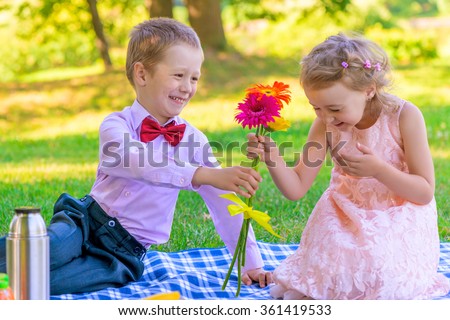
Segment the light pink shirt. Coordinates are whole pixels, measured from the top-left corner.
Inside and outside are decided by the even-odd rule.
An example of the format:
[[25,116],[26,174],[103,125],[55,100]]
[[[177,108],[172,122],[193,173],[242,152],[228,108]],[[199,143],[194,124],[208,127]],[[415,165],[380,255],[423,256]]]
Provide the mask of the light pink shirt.
[[[151,245],[164,243],[169,240],[179,190],[189,190],[198,192],[205,202],[217,231],[232,254],[238,239],[242,222],[242,215],[231,217],[227,209],[228,200],[220,198],[220,194],[229,192],[206,185],[194,188],[191,183],[195,170],[200,166],[216,167],[220,170],[219,164],[213,155],[206,136],[200,131],[180,117],[171,118],[168,122],[175,120],[177,124],[187,124],[184,136],[179,145],[172,147],[162,135],[147,144],[140,142],[139,134],[142,121],[145,117],[152,116],[135,100],[133,105],[106,117],[100,127],[99,163],[96,180],[90,194],[105,211],[109,215],[117,218],[123,227],[147,248]],[[263,263],[252,229],[248,238],[245,270],[262,267]]]

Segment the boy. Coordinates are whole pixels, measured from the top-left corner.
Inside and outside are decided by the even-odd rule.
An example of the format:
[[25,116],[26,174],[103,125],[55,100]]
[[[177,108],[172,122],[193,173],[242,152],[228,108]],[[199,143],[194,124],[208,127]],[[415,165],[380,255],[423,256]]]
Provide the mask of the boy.
[[[218,196],[231,191],[248,198],[255,192],[261,179],[260,175],[252,169],[239,167],[217,168],[206,136],[183,119],[178,116],[196,91],[204,55],[197,34],[189,27],[172,19],[156,18],[137,25],[131,33],[128,47],[126,67],[127,76],[136,93],[136,99],[131,106],[107,116],[100,127],[100,159],[95,182],[89,195],[81,199],[76,199],[66,194],[61,195],[54,206],[54,215],[48,228],[50,238],[51,282],[51,295],[99,290],[108,287],[118,287],[140,278],[144,268],[142,261],[146,251],[151,245],[168,242],[179,189],[197,191],[206,203],[218,233],[232,253],[239,237],[242,216],[230,217],[227,208],[228,202]],[[251,230],[247,247],[247,260],[242,280],[247,284],[257,280],[262,288],[271,281],[271,273],[262,270],[263,263],[254,235]],[[0,272],[4,272],[5,243],[4,237],[0,242]]]

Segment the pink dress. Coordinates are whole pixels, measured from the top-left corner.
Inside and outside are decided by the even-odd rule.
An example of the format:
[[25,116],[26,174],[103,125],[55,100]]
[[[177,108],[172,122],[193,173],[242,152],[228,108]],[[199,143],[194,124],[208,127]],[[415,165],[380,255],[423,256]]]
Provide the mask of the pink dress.
[[[278,266],[274,273],[275,286],[270,289],[273,298],[296,299],[308,298],[319,299],[427,299],[448,294],[450,288],[449,278],[437,273],[440,253],[435,200],[426,205],[417,205],[399,198],[374,178],[358,178],[346,175],[340,167],[336,157],[333,157],[334,165],[329,186],[317,203],[304,229],[299,247],[296,251]],[[400,170],[407,172],[408,168],[404,158],[403,146],[398,123],[404,100],[401,106],[392,112],[384,107],[375,124],[369,128],[361,130],[354,128],[348,135],[352,141],[345,147],[352,147],[356,141],[367,146],[377,155]],[[345,134],[330,126],[326,129],[331,133],[331,146],[337,150],[339,142],[346,139]]]

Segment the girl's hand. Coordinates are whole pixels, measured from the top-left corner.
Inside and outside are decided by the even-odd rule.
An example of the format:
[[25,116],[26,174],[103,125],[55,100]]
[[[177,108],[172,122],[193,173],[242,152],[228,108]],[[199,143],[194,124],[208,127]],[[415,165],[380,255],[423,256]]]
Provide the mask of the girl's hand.
[[376,177],[383,169],[385,162],[372,153],[371,149],[357,142],[356,147],[362,154],[361,155],[347,154],[341,154],[342,159],[346,163],[341,167],[344,171],[346,173],[353,176],[364,177]]
[[278,155],[278,150],[274,141],[268,136],[256,136],[255,133],[249,133],[247,136],[248,140],[247,153],[247,157],[250,159],[254,159],[258,157],[260,158],[260,160],[268,165],[271,163],[271,159],[273,155]]
[[250,285],[254,282],[258,282],[260,287],[263,288],[273,282],[272,277],[272,272],[265,271],[264,269],[260,268],[256,269],[249,270],[242,275],[242,282],[246,285]]

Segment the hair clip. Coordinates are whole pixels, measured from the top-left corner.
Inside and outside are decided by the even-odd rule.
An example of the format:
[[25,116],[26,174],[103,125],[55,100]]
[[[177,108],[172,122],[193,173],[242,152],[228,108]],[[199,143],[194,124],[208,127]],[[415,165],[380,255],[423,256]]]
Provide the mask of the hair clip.
[[341,66],[345,69],[347,69],[349,65],[348,64],[347,62],[343,61],[341,64]]
[[382,69],[380,63],[376,63],[374,66],[375,70],[377,71],[381,71]]
[[371,62],[368,60],[366,60],[363,66],[365,69],[371,69],[372,65],[371,67]]

